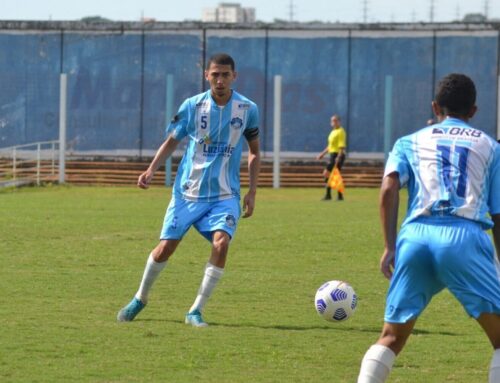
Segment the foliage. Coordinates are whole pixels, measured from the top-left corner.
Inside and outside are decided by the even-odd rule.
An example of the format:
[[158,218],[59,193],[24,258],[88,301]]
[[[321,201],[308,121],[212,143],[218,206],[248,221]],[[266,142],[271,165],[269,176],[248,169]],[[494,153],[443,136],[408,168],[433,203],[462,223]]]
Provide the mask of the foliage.
[[112,22],[112,20],[99,16],[86,16],[81,19],[82,22],[89,23],[107,23]]

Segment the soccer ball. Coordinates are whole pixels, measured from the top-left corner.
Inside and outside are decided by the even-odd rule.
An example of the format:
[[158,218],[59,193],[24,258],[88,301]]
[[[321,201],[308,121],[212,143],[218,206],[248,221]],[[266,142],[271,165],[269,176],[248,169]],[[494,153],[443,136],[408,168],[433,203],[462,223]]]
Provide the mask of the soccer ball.
[[329,321],[337,322],[346,320],[353,315],[357,305],[357,297],[353,288],[347,283],[343,281],[333,280],[325,283],[317,290],[315,297],[315,304],[316,310],[320,316]]

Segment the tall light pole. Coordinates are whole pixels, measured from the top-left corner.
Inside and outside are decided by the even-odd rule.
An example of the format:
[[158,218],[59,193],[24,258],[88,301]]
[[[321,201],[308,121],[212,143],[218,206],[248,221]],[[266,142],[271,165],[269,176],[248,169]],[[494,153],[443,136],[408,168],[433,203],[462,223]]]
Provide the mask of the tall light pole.
[[430,17],[430,21],[431,23],[434,22],[434,0],[430,0],[430,11],[429,13]]
[[294,21],[294,8],[295,8],[293,0],[290,0],[289,7],[289,21],[292,22]]
[[366,24],[368,20],[368,0],[363,0],[363,23],[365,23]]

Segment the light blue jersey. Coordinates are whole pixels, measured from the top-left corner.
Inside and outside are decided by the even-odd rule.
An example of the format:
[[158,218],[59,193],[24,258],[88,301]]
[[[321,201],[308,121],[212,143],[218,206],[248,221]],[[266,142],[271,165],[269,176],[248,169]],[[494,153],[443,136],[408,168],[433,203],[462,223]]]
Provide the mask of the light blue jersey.
[[178,141],[188,136],[189,140],[186,151],[178,168],[174,188],[175,197],[197,202],[212,202],[240,196],[240,164],[245,130],[258,128],[258,109],[255,103],[233,90],[229,103],[222,107],[217,105],[213,99],[209,90],[184,101],[179,110],[167,129],[167,134],[171,134]]
[[447,118],[441,123],[424,128],[413,134],[401,138],[396,142],[387,162],[384,176],[398,171],[401,186],[407,186],[409,194],[408,209],[404,225],[420,216],[456,216],[479,222],[484,229],[492,228],[493,224],[488,214],[500,214],[500,145],[494,140],[483,132],[475,129],[463,121],[455,118]]
[[404,323],[419,316],[434,296],[444,288],[448,288],[461,303],[469,315],[477,319],[482,313],[500,313],[500,264],[496,258],[492,242],[485,230],[492,227],[493,223],[489,215],[500,214],[500,145],[484,133],[457,119],[448,118],[441,123],[420,130],[397,141],[386,165],[385,176],[397,171],[401,186],[407,186],[409,196],[407,216],[397,237],[394,274],[391,279],[385,311],[385,321],[391,323]]

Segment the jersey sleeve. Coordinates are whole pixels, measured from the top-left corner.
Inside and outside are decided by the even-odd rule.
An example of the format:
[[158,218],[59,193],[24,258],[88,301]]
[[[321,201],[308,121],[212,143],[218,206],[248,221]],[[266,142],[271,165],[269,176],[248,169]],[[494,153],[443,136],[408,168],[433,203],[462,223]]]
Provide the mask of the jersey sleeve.
[[491,181],[489,193],[489,199],[488,203],[490,210],[490,215],[500,214],[500,145],[497,144],[496,147],[490,175],[491,177]]
[[166,132],[167,136],[170,135],[175,139],[179,141],[188,135],[188,130],[187,130],[190,114],[190,99],[186,99],[181,105],[176,115],[172,119],[167,127]]
[[344,129],[342,128],[339,133],[338,144],[338,148],[346,148],[346,133]]
[[252,104],[251,109],[250,107],[245,130],[253,129],[258,128],[259,124],[259,114],[257,106],[254,104]]
[[405,186],[408,181],[410,177],[410,165],[407,158],[405,151],[405,143],[402,139],[396,140],[396,142],[392,150],[389,155],[385,168],[384,173],[384,177],[396,171],[398,174],[401,187]]
[[252,141],[258,138],[259,134],[258,121],[259,123],[258,109],[256,105],[252,104],[251,108],[249,110],[246,126],[244,131],[243,134],[248,142]]

